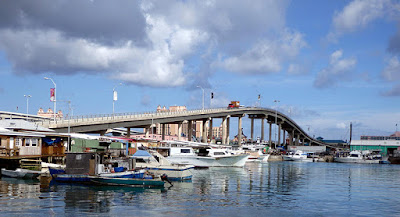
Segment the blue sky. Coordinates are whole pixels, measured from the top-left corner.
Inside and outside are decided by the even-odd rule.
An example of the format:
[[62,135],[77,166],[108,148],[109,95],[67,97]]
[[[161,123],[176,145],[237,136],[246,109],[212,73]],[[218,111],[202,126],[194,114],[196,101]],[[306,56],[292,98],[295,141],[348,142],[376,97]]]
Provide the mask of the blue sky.
[[[400,121],[400,33],[399,29],[400,13],[400,2],[387,0],[321,1],[304,0],[300,1],[216,1],[77,1],[45,0],[33,1],[1,1],[0,15],[0,110],[26,112],[26,94],[32,95],[29,101],[29,113],[35,114],[39,108],[54,108],[49,98],[49,90],[53,85],[46,77],[52,78],[57,83],[57,107],[68,113],[67,99],[71,101],[74,115],[102,114],[112,113],[112,89],[116,86],[118,97],[115,107],[115,112],[133,112],[154,111],[157,106],[185,105],[190,109],[202,108],[202,90],[196,86],[203,86],[206,94],[205,108],[225,107],[231,100],[238,100],[245,106],[257,106],[257,95],[261,94],[261,106],[277,109],[287,114],[311,134],[329,139],[348,139],[349,123],[353,122],[354,139],[364,135],[388,135],[394,132]],[[249,121],[244,122],[244,134],[249,134]],[[209,92],[214,92],[215,98],[211,101]],[[276,106],[274,100],[281,101]],[[232,126],[233,133],[237,127]]]

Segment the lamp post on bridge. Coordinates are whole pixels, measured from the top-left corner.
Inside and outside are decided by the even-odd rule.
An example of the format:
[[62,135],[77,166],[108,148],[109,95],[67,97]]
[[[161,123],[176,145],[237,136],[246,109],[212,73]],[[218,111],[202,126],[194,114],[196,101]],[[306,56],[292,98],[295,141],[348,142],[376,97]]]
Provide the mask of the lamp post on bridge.
[[197,87],[202,89],[202,95],[203,93],[202,98],[202,110],[204,110],[204,88],[200,86],[197,86]]
[[54,86],[54,90],[53,95],[54,93],[54,98],[53,100],[51,99],[54,103],[54,107],[53,116],[54,122],[56,118],[56,100],[57,102],[56,97],[56,91],[57,93],[56,88],[56,84],[52,78],[44,77],[45,80],[51,80],[51,82],[52,82]]
[[25,99],[26,97],[27,105],[27,112],[26,112],[28,116],[29,112],[29,98],[33,96],[29,95],[24,95]]
[[120,84],[114,86],[113,89],[113,111],[112,115],[114,119],[114,106],[116,100],[117,102],[117,97],[118,99],[117,94],[117,93],[115,89],[117,88],[115,87],[122,85],[122,83],[118,83]]
[[277,126],[278,128],[277,121],[277,106],[280,101],[278,100],[274,100],[274,102],[276,105],[275,112],[276,110],[275,123],[276,124],[275,131],[275,150],[277,146],[277,144],[276,146],[277,142]]

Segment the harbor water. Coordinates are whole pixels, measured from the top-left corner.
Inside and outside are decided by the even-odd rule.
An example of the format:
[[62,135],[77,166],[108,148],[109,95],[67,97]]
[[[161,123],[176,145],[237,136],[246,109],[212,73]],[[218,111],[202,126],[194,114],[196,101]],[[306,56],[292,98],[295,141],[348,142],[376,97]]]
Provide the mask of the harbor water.
[[40,181],[28,181],[2,177],[0,181],[0,216],[192,216],[344,216],[400,216],[400,189],[399,185],[400,165],[343,164],[337,163],[272,162],[267,163],[249,162],[242,168],[214,168],[195,170],[192,182],[174,182],[171,188],[167,182],[164,189],[149,189],[126,187],[105,187],[54,183],[44,179]]

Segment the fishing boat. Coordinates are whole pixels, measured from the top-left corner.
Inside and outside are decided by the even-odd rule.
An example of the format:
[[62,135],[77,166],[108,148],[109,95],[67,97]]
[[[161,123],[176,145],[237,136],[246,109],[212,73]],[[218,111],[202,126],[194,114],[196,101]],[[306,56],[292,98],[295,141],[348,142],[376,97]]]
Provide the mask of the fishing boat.
[[158,152],[149,150],[150,151],[141,150],[137,150],[136,153],[131,156],[131,158],[135,159],[136,163],[136,168],[140,168],[145,169],[154,174],[160,176],[164,174],[166,175],[170,181],[178,181],[191,180],[193,175],[194,165],[188,165],[172,164],[164,157]]
[[26,169],[18,168],[15,170],[8,170],[4,168],[1,169],[1,174],[4,176],[14,178],[31,179],[37,179],[41,174],[41,172],[39,171],[30,170]]
[[[83,183],[90,182],[90,176],[86,174],[66,174],[65,170],[64,169],[56,168],[49,167],[49,170],[52,177],[55,181],[64,182],[70,182]],[[110,171],[97,174],[97,176],[107,178],[143,178],[145,171],[146,170],[141,170],[137,171],[132,171],[112,172]]]
[[140,187],[164,187],[164,181],[160,178],[150,178],[152,179],[145,178],[141,179],[125,178],[116,178],[96,177],[90,177],[90,181],[96,184],[103,185],[125,186]]

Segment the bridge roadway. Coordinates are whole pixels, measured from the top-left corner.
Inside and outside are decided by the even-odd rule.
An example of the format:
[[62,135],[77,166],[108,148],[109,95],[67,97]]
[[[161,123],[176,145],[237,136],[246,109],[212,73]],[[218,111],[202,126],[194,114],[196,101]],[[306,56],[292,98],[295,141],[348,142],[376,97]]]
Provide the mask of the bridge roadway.
[[[199,110],[194,110],[170,112],[161,112],[132,114],[97,115],[79,118],[75,117],[69,119],[49,120],[37,122],[43,126],[62,133],[72,132],[81,133],[98,133],[103,134],[109,129],[124,127],[128,129],[128,133],[130,136],[130,128],[145,128],[147,136],[151,126],[158,123],[163,127],[162,132],[164,138],[166,124],[178,124],[179,136],[182,131],[182,123],[188,123],[188,129],[192,129],[193,126],[192,121],[202,121],[203,127],[202,138],[202,142],[207,142],[206,122],[210,125],[208,135],[212,135],[212,120],[218,118],[222,118],[222,143],[226,145],[229,140],[229,127],[230,118],[234,117],[238,118],[238,134],[240,142],[242,132],[242,118],[247,115],[251,120],[251,139],[253,139],[254,131],[254,120],[261,119],[261,140],[264,140],[264,119],[269,123],[269,143],[271,146],[271,135],[272,124],[276,124],[279,126],[278,137],[278,141],[284,140],[286,131],[289,137],[289,145],[297,145],[307,143],[314,145],[327,145],[321,141],[317,140],[310,136],[298,125],[290,118],[284,114],[272,109],[267,108],[245,107],[243,108],[231,108],[233,109],[222,108]],[[191,132],[194,130],[188,130],[188,139],[192,138]],[[283,131],[283,137],[280,136]]]

